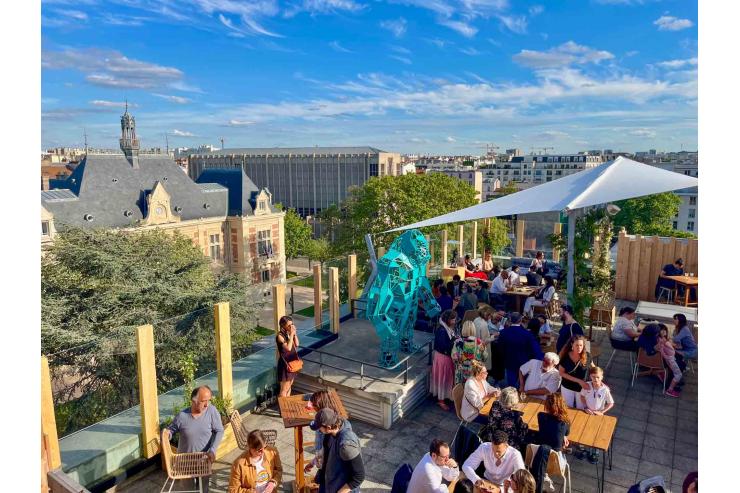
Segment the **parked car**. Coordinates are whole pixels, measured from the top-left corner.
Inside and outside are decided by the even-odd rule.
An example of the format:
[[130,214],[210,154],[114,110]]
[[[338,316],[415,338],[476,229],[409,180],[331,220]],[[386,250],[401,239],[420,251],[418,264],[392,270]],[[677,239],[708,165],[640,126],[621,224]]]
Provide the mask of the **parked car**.
[[[563,281],[567,273],[561,265],[560,263],[550,260],[546,260],[544,268],[545,272],[545,275],[549,275],[559,282]],[[511,257],[511,266],[517,265],[520,269],[520,275],[526,275],[532,262],[532,258],[524,257]]]

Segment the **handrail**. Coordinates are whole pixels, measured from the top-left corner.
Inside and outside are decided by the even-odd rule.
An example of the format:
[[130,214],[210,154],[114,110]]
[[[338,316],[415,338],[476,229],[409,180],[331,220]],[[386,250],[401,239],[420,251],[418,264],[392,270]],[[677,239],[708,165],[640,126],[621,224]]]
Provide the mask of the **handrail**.
[[[425,354],[429,356],[427,365],[431,365],[431,356],[433,339],[422,345],[413,352],[391,367],[384,367],[352,358],[330,353],[317,348],[305,348],[309,353],[316,352],[319,354],[319,361],[308,359],[304,357],[305,361],[319,364],[319,378],[323,378],[323,367],[326,367],[352,374],[360,376],[360,389],[365,390],[364,379],[366,376],[364,371],[366,365],[370,367],[379,369],[390,372],[396,369],[401,365],[405,366],[404,370],[395,377],[403,375],[404,379],[404,384],[408,384],[408,373],[415,365],[409,365],[409,361],[427,345],[429,351]],[[324,362],[323,359],[324,354],[344,360],[360,364],[360,368],[359,372],[345,368],[341,368]],[[377,377],[368,377],[374,380],[389,383],[396,383],[396,382]]]

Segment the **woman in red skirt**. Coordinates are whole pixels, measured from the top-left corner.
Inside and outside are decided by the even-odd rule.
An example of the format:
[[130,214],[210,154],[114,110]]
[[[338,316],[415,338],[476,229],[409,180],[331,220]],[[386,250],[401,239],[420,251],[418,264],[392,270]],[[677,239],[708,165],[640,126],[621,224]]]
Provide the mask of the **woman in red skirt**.
[[457,337],[454,329],[456,322],[456,314],[454,310],[446,310],[441,314],[440,323],[435,332],[432,372],[430,386],[430,391],[438,400],[438,404],[443,410],[448,411],[449,407],[445,402],[446,399],[452,400],[452,391],[454,384],[455,367],[451,356],[451,352]]

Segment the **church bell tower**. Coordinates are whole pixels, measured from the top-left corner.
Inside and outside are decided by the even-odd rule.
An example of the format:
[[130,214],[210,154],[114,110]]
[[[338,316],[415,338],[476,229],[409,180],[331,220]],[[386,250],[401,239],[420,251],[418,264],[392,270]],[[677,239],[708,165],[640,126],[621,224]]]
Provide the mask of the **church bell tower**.
[[140,146],[139,140],[136,136],[135,125],[135,118],[127,112],[128,107],[126,101],[126,108],[124,113],[121,117],[121,137],[119,141],[121,149],[132,167],[137,169],[139,168],[138,157]]

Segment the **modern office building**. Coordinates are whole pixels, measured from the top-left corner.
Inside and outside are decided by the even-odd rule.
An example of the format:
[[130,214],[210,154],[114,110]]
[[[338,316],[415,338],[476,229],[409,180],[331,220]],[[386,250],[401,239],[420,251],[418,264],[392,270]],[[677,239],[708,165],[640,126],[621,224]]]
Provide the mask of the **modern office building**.
[[528,185],[534,185],[555,180],[574,173],[600,165],[604,162],[602,156],[598,156],[583,154],[571,154],[569,155],[538,155],[512,156],[510,162],[500,162],[483,169],[485,179],[499,179],[503,185],[513,182]]
[[338,204],[347,197],[349,188],[362,185],[374,176],[400,175],[401,154],[387,152],[371,147],[355,147],[252,148],[223,149],[212,153],[198,153],[189,155],[189,175],[196,180],[204,170],[211,168],[241,168],[259,188],[269,188],[275,201],[287,208],[294,208],[303,217],[316,215],[332,204]]

